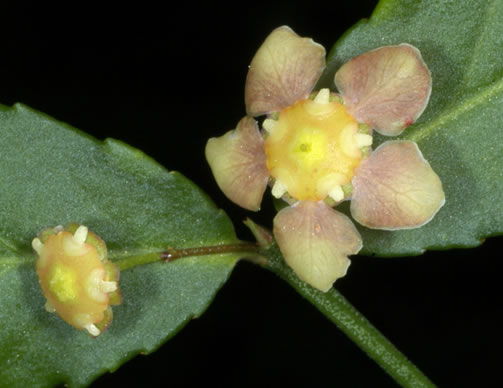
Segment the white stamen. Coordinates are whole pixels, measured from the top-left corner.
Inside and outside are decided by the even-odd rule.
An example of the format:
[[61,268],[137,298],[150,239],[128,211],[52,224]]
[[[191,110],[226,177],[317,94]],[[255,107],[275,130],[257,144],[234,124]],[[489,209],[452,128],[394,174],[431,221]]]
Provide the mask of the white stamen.
[[276,125],[276,120],[270,119],[265,119],[262,124],[262,126],[267,132],[271,133],[274,129]]
[[88,324],[83,327],[91,334],[91,335],[95,337],[99,335],[101,333],[99,329],[93,324]]
[[343,191],[341,186],[340,185],[336,185],[330,190],[328,194],[334,201],[338,202],[343,200],[344,198],[344,191]]
[[100,286],[100,290],[105,293],[109,293],[117,290],[117,282],[113,281],[101,281]]
[[315,97],[313,101],[319,104],[328,104],[329,102],[330,96],[330,92],[328,88],[322,88]]
[[44,307],[47,312],[54,313],[56,311],[52,304],[47,300]]
[[356,143],[359,148],[372,145],[373,139],[371,135],[358,133],[356,135]]
[[73,240],[77,243],[82,244],[84,243],[87,237],[88,233],[88,228],[82,225],[78,227],[73,236]]
[[278,180],[276,180],[272,189],[272,195],[276,198],[280,198],[287,192],[287,188],[286,187],[283,183]]
[[106,301],[107,297],[105,293],[102,288],[103,284],[108,282],[103,281],[104,275],[104,270],[97,268],[92,271],[89,275],[87,281],[87,295],[93,300],[101,303]]
[[43,249],[44,245],[43,244],[39,238],[35,238],[34,240],[33,238],[32,245],[33,249],[36,251],[38,255],[41,255],[41,253]]

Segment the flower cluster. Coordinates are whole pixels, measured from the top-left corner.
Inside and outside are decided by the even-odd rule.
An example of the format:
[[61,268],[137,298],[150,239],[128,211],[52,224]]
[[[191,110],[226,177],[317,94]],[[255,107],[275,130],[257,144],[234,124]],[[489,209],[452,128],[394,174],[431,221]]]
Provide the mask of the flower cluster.
[[[322,291],[328,290],[336,279],[344,276],[350,263],[348,256],[358,253],[362,246],[361,237],[349,218],[332,208],[346,200],[351,200],[350,210],[354,219],[363,226],[376,229],[393,230],[419,227],[430,221],[445,202],[441,181],[424,158],[415,143],[410,141],[387,141],[372,151],[372,130],[388,137],[398,135],[418,118],[427,105],[431,91],[431,77],[418,49],[408,44],[381,47],[354,58],[342,66],[334,76],[338,94],[326,89],[312,92],[325,67],[325,48],[309,39],[299,37],[288,27],[284,26],[272,31],[251,61],[245,88],[246,115],[233,130],[218,138],[209,139],[206,148],[206,157],[219,187],[235,203],[249,210],[258,211],[267,185],[271,185],[273,197],[284,199],[290,205],[279,212],[274,219],[274,236],[286,261],[300,278]],[[254,117],[266,115],[260,131]]]
[[119,272],[115,266],[107,259],[107,249],[103,240],[83,226],[79,226],[72,223],[64,229],[60,226],[42,231],[39,236],[32,241],[32,246],[39,256],[36,265],[38,275],[41,288],[46,300],[46,311],[55,312],[68,323],[78,329],[85,329],[92,336],[96,337],[109,325],[112,319],[112,311],[109,305],[117,305],[121,303],[121,297],[118,286]]

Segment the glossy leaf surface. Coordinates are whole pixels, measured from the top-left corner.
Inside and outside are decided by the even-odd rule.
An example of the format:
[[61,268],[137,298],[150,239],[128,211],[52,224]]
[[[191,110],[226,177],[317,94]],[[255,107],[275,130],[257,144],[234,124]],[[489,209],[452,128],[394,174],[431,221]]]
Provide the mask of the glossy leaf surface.
[[45,115],[18,104],[11,108],[0,107],[0,199],[3,207],[0,213],[0,380],[2,386],[50,386],[65,382],[72,386],[88,385],[99,374],[117,369],[121,363],[139,353],[151,353],[192,318],[202,314],[218,290],[227,279],[237,259],[235,255],[220,255],[181,259],[168,264],[160,262],[122,271],[120,282],[123,304],[114,307],[114,317],[110,328],[95,339],[71,327],[56,315],[47,313],[35,270],[31,241],[43,228],[73,221],[88,226],[106,241],[111,260],[163,251],[168,247],[180,248],[236,242],[233,228],[225,213],[215,208],[205,194],[180,174],[169,172],[141,152],[116,140],[97,141]]

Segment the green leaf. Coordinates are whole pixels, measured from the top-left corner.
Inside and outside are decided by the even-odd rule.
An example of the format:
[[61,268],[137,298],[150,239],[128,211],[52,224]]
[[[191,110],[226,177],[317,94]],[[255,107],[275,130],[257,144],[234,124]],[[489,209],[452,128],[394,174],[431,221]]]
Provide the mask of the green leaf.
[[[429,224],[418,229],[395,232],[377,231],[358,226],[364,240],[363,253],[390,256],[420,254],[426,249],[440,249],[477,246],[486,237],[503,233],[503,202],[501,198],[503,191],[503,55],[503,2],[483,0],[382,0],[369,20],[358,23],[339,40],[329,55],[327,70],[319,86],[333,86],[333,75],[341,65],[356,55],[381,46],[406,42],[418,47],[432,74],[433,88],[429,105],[416,124],[406,130],[400,138],[416,141],[423,154],[441,178],[446,195],[446,204]],[[380,137],[375,145],[388,139]]]
[[100,374],[117,369],[119,365],[140,352],[149,354],[174,334],[192,318],[202,314],[218,290],[227,279],[238,257],[234,254],[216,255],[196,258],[186,258],[167,264],[160,262],[130,269],[121,274],[122,305],[114,307],[114,318],[109,329],[95,339],[67,324],[57,316],[44,311],[45,300],[38,285],[31,242],[41,229],[73,221],[88,226],[106,241],[111,260],[163,251],[168,247],[182,248],[236,242],[233,227],[226,215],[215,208],[206,195],[180,174],[169,172],[141,152],[116,140],[97,141],[47,116],[19,104],[11,108],[0,106],[0,198],[2,205],[0,216],[0,378],[2,386],[36,387],[53,385],[65,382],[72,386],[85,386]]

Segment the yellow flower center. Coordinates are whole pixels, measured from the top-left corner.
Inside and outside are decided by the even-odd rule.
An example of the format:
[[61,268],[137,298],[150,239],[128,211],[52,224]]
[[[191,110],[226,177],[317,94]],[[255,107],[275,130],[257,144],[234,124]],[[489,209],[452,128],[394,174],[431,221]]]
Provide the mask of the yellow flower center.
[[272,177],[293,197],[298,200],[311,200],[316,201],[325,199],[328,195],[342,199],[337,193],[342,193],[341,185],[350,184],[355,169],[363,158],[360,149],[361,144],[358,140],[358,123],[347,111],[343,104],[335,101],[329,102],[327,93],[323,98],[317,97],[313,100],[302,100],[280,112],[278,120],[273,123],[269,120],[269,125],[263,125],[270,132],[265,142],[267,161],[267,167]]
[[59,301],[63,302],[67,302],[71,300],[76,300],[78,293],[76,285],[76,280],[77,276],[75,271],[65,266],[56,264],[53,269],[49,282],[49,288],[58,299]]

